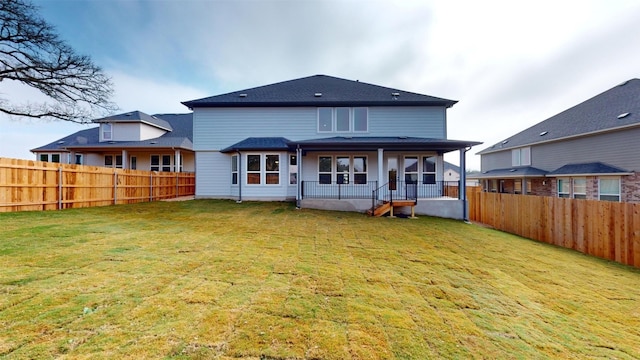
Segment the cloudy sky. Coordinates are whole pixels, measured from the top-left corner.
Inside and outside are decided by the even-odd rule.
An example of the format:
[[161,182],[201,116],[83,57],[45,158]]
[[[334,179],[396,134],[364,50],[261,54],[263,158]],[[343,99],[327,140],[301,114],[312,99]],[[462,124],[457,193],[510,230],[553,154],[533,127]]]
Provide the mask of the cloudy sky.
[[[459,101],[448,113],[448,135],[450,139],[483,141],[468,158],[468,168],[480,170],[479,158],[473,154],[509,136],[629,79],[640,77],[640,2],[635,0],[523,1],[414,1],[232,0],[143,1],[127,0],[37,0],[42,15],[77,52],[88,55],[114,80],[115,101],[122,111],[139,110],[150,114],[189,111],[179,102],[317,74],[325,74]],[[87,127],[66,123],[0,118],[0,156],[33,159],[29,150]],[[0,86],[0,97],[23,98],[38,97],[31,90],[2,82]],[[456,153],[446,159],[458,163]]]

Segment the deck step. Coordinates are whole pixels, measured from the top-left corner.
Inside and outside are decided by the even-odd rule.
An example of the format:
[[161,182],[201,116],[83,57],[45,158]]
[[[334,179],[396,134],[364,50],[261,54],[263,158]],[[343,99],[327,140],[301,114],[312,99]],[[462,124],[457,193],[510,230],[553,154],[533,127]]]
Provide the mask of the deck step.
[[392,208],[411,206],[412,208],[412,217],[414,217],[413,209],[416,205],[416,201],[410,200],[404,201],[395,201],[392,203],[386,201],[376,207],[372,214],[371,210],[368,210],[367,213],[368,214],[375,217],[380,217],[390,212]]

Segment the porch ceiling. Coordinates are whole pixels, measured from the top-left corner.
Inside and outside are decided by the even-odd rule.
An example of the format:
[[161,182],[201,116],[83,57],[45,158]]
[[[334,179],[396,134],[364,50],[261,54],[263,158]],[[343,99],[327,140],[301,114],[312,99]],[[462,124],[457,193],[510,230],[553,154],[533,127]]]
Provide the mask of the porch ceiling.
[[337,151],[342,150],[376,151],[380,149],[395,151],[435,151],[443,153],[463,149],[477,145],[482,144],[482,142],[412,137],[353,137],[343,136],[341,137],[335,137],[291,142],[290,145],[294,147],[298,146],[304,151],[329,151],[333,150]]

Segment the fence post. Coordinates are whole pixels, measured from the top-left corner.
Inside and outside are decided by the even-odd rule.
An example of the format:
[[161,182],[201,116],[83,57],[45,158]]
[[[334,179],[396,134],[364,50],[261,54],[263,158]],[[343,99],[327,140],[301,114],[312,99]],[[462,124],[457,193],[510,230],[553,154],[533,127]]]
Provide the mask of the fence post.
[[179,177],[179,173],[176,173],[176,192],[174,197],[178,198],[180,194],[179,193],[179,182],[180,178]]
[[61,210],[62,208],[62,178],[63,180],[62,172],[63,170],[61,165],[59,168],[58,166],[58,210]]
[[114,169],[114,192],[113,196],[114,200],[114,205],[118,204],[117,203],[117,174],[118,176],[117,171],[118,170]]
[[153,172],[151,172],[150,175],[150,201],[153,201]]

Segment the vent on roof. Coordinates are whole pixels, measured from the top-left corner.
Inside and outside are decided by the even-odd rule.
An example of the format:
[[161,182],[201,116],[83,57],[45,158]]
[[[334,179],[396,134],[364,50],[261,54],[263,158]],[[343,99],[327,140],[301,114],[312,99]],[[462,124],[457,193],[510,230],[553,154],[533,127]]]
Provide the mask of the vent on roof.
[[322,95],[322,93],[315,93],[314,96],[317,97],[321,97]]
[[113,141],[110,141],[107,143],[111,144],[115,144],[117,142]]
[[240,96],[239,97],[243,98],[247,97],[247,94],[246,93],[242,93],[238,95]]
[[150,144],[157,144],[157,141],[151,141]]
[[628,113],[623,113],[618,115],[617,118],[620,119],[627,117],[627,116],[631,114],[627,112]]
[[62,140],[60,141],[58,141],[57,144],[63,144],[66,142]]
[[510,141],[508,140],[504,140],[502,143],[502,145],[504,145],[508,143]]
[[547,132],[549,131],[544,131],[540,133],[539,136],[543,136],[549,133]]
[[398,92],[393,92],[395,93],[391,93],[391,94],[394,98],[400,96],[400,93]]
[[516,169],[511,169],[508,171],[512,172],[516,172],[518,170]]
[[126,116],[132,116],[132,113],[128,113],[126,114],[124,115]]
[[398,139],[406,139],[409,137],[405,136],[399,136]]

